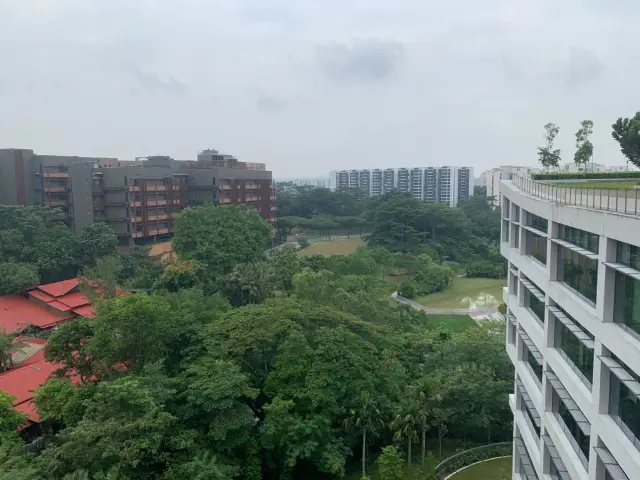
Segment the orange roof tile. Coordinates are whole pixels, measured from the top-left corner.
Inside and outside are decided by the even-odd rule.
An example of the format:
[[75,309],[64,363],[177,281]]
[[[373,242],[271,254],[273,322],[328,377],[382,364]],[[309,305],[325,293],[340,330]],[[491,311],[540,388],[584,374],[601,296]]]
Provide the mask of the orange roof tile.
[[46,303],[47,303],[56,299],[52,296],[44,292],[39,290],[37,288],[35,289],[30,291],[28,295],[33,297]]
[[41,386],[59,366],[45,361],[41,361],[33,364],[10,370],[0,375],[0,389],[6,392],[11,396],[15,397],[14,406],[24,402],[33,398],[33,391]]
[[61,312],[67,312],[71,310],[73,308],[57,300],[55,300],[48,303],[48,305],[52,307]]
[[38,289],[52,296],[57,297],[64,295],[68,293],[79,285],[78,279],[74,279],[66,280],[54,283],[43,285],[38,286]]
[[30,399],[14,406],[14,409],[19,412],[25,414],[30,421],[38,423],[40,422],[39,412],[37,410],[34,402]]
[[20,332],[29,325],[33,325],[42,328],[46,328],[61,322],[71,317],[58,315],[28,300],[24,297],[20,295],[8,295],[0,297],[0,329],[8,333],[13,333]]
[[57,299],[60,302],[69,307],[74,308],[84,305],[90,304],[90,300],[84,293],[80,292],[75,292],[73,293],[67,294]]
[[79,315],[87,318],[92,319],[96,317],[96,313],[92,306],[90,305],[85,305],[74,309],[73,312]]

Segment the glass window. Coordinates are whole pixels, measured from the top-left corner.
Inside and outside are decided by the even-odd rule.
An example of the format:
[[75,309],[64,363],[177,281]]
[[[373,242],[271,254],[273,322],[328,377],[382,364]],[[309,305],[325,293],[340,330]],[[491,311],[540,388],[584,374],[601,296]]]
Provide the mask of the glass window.
[[[525,293],[524,306],[530,310],[537,318],[541,323],[545,323],[545,305],[544,301],[539,300],[536,296],[531,293],[527,287],[524,288]],[[529,280],[534,286],[538,291],[544,295],[543,291]]]
[[558,407],[557,416],[565,428],[565,433],[570,434],[579,450],[578,453],[584,466],[588,465],[589,452],[590,436],[583,433],[579,426],[562,400],[558,396],[554,390],[554,395],[557,399],[558,403]]
[[615,274],[614,315],[613,320],[637,336],[640,336],[640,282],[616,270]]
[[[593,380],[593,370],[594,352],[592,348],[589,348],[580,340],[560,321],[556,319],[555,324],[555,346],[560,349],[564,356],[572,363],[574,368],[578,370],[590,388]],[[562,310],[565,315],[588,336],[593,340],[593,336],[571,317]]]
[[567,241],[575,245],[595,253],[599,253],[599,236],[590,232],[560,224],[559,233],[559,238]]
[[541,384],[542,381],[542,365],[539,364],[533,356],[526,344],[524,347],[526,354],[525,358],[531,369],[536,377]]
[[543,232],[548,233],[548,220],[544,218],[531,213],[529,213],[530,218],[529,219],[529,225],[534,228]]
[[514,207],[513,214],[514,212],[513,219],[511,219],[515,222],[519,222],[520,220],[520,207],[514,205]]
[[621,242],[617,242],[617,246],[616,257],[617,262],[627,265],[640,271],[640,247],[635,246],[631,245]]
[[590,259],[567,248],[558,245],[558,258],[559,262],[558,269],[558,280],[564,283],[573,290],[594,305],[597,300],[597,274],[598,268],[597,260]]
[[546,265],[547,261],[547,239],[531,232],[527,231],[527,254],[531,256],[540,262]]
[[[640,451],[640,405],[638,397],[632,392],[618,379],[616,375],[610,374],[610,390],[609,413],[620,426],[625,433]],[[636,381],[640,381],[640,378],[621,361],[615,357],[614,358]]]
[[521,403],[522,403],[523,409],[526,413],[525,414],[528,419],[530,426],[536,434],[538,438],[540,437],[540,433],[541,433],[540,427],[537,426],[533,416],[529,408],[526,404],[522,398]]
[[519,238],[520,228],[518,225],[514,225],[513,228],[512,243],[512,247],[515,248],[519,248]]

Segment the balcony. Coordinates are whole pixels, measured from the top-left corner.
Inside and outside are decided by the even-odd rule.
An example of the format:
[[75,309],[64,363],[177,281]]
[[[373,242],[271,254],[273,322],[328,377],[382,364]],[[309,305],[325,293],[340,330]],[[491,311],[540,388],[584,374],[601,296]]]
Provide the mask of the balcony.
[[259,201],[260,198],[256,196],[252,196],[250,197],[246,197],[245,201],[248,202],[252,202]]
[[68,178],[69,176],[68,172],[43,172],[43,177],[46,178]]
[[68,186],[51,186],[49,187],[45,186],[43,191],[50,193],[62,193],[70,191]]
[[219,203],[224,204],[229,204],[233,202],[233,200],[229,198],[224,198],[220,199]]
[[128,188],[124,185],[108,184],[106,184],[103,186],[104,190],[109,190],[113,191],[120,190],[125,190]]
[[233,186],[231,185],[221,185],[220,188],[222,190],[229,190],[233,189]]
[[69,202],[66,200],[53,200],[49,201],[45,201],[44,204],[46,206],[53,207],[60,206],[64,206],[68,205]]

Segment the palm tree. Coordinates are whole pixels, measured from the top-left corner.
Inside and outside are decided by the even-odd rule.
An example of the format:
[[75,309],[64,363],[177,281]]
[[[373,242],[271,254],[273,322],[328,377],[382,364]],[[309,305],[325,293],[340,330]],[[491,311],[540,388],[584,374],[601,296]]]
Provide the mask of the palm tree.
[[273,290],[273,272],[269,264],[265,262],[254,262],[256,263],[241,264],[237,265],[231,274],[231,278],[239,287],[241,297],[241,301],[244,305],[245,293],[247,293],[247,303],[260,303],[265,299],[270,296]]
[[378,434],[377,427],[384,428],[384,422],[380,419],[381,413],[367,393],[360,400],[358,407],[350,410],[350,416],[344,420],[345,428],[349,430],[353,428],[360,430],[362,434],[362,478],[366,480],[366,452],[367,432],[374,436]]
[[437,403],[439,396],[437,390],[436,379],[427,376],[422,378],[419,383],[411,387],[412,393],[412,399],[416,404],[418,411],[418,417],[420,421],[421,431],[421,444],[422,448],[421,455],[421,460],[422,466],[424,466],[426,451],[426,431],[430,428],[428,423],[431,416],[431,410]]
[[409,403],[403,407],[397,414],[390,426],[394,433],[394,440],[400,440],[406,437],[407,441],[408,477],[408,480],[411,480],[412,476],[412,442],[417,440],[417,433],[416,426],[420,421],[420,411],[416,407],[414,403]]

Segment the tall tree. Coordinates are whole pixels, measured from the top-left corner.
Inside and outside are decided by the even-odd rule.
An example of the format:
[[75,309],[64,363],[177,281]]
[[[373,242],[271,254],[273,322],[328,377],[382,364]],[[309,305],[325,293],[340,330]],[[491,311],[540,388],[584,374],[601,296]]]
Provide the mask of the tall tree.
[[638,112],[631,118],[618,118],[612,126],[612,137],[619,143],[622,153],[627,159],[627,168],[630,161],[636,167],[640,168],[640,112]]
[[271,226],[255,212],[251,212],[245,206],[216,206],[208,203],[200,207],[187,207],[176,220],[173,244],[176,252],[183,260],[194,260],[200,263],[205,271],[213,278],[230,273],[237,264],[253,262],[264,258],[264,250],[270,246],[272,237]]
[[118,254],[118,240],[113,230],[106,223],[95,223],[87,226],[83,227],[81,235],[82,246],[85,256],[85,262],[91,265],[95,263],[96,259],[106,256]]
[[544,126],[545,132],[545,145],[542,147],[538,147],[538,157],[540,164],[546,169],[559,167],[560,157],[560,149],[554,149],[554,142],[559,132],[559,127],[552,123],[549,123]]
[[381,413],[369,395],[365,393],[358,403],[357,407],[350,410],[350,415],[344,422],[347,429],[356,429],[362,434],[362,448],[361,455],[362,477],[363,480],[367,478],[366,473],[366,458],[367,434],[375,436],[379,433],[379,429],[384,428],[384,422],[381,417]]
[[38,269],[35,265],[24,262],[7,262],[5,263],[0,263],[0,295],[6,295],[20,292],[25,287],[38,284],[40,280]]
[[420,424],[420,412],[416,407],[415,403],[406,403],[396,415],[390,426],[394,433],[394,439],[399,440],[406,439],[407,443],[408,480],[411,480],[412,476],[412,444],[417,438],[417,431],[416,426]]
[[574,155],[574,161],[578,166],[579,170],[582,166],[586,171],[586,164],[592,159],[594,148],[592,142],[588,139],[593,133],[593,122],[590,120],[582,120],[580,129],[576,133],[576,151]]

